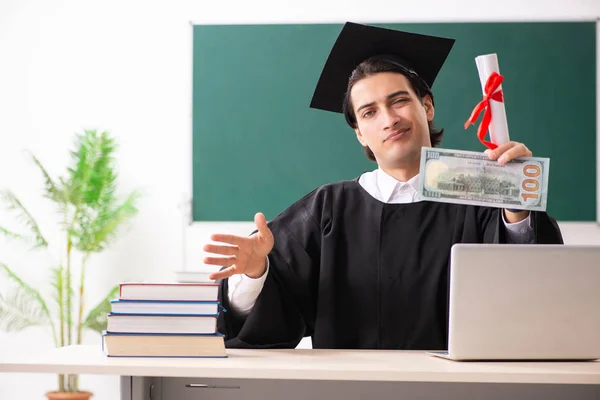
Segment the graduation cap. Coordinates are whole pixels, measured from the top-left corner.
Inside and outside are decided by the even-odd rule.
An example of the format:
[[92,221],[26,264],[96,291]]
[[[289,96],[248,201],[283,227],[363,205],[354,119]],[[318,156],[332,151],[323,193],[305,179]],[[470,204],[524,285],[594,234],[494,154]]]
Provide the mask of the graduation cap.
[[323,69],[313,96],[310,107],[327,111],[342,113],[343,100],[346,92],[349,79],[355,68],[362,62],[368,59],[373,58],[387,61],[398,65],[408,73],[416,74],[431,88],[438,73],[445,61],[455,41],[454,39],[424,35],[348,22],[344,26],[337,39],[331,51]]

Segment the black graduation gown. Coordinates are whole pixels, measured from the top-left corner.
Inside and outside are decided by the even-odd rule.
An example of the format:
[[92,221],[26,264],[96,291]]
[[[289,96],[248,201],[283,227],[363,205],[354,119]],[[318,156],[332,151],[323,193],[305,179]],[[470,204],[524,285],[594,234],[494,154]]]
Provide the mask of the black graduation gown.
[[[277,348],[294,348],[304,336],[311,336],[313,348],[348,349],[395,349],[438,350],[447,349],[449,261],[451,246],[456,243],[502,243],[506,241],[500,209],[431,202],[421,202],[405,204],[386,204],[374,198],[354,179],[322,186],[299,200],[269,223],[275,238],[275,245],[269,256],[270,267],[264,286],[250,314],[244,318],[228,305],[227,280],[221,281],[220,300],[226,310],[219,315],[218,330],[225,335],[226,347]],[[557,222],[545,213],[533,211],[532,220],[536,243],[563,243]]]

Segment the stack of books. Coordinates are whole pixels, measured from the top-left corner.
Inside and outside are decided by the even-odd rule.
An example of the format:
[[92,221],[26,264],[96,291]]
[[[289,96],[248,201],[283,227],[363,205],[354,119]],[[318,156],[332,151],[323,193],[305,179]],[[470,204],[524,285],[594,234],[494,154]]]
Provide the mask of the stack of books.
[[107,329],[102,336],[102,347],[105,354],[112,357],[227,357],[223,337],[217,330],[217,318],[220,311],[218,299],[218,284],[214,283],[121,283],[119,298],[111,301],[111,311],[108,315]]

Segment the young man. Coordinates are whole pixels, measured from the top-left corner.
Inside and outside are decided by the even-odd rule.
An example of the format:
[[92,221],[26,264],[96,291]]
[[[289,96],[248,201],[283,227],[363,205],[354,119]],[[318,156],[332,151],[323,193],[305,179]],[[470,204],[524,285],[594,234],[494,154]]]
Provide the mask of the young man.
[[[220,256],[205,258],[206,263],[225,267],[211,278],[222,279],[221,300],[227,311],[220,314],[219,330],[225,334],[227,347],[295,347],[304,336],[311,336],[314,348],[447,349],[448,273],[450,249],[454,243],[501,243],[505,242],[562,243],[561,234],[554,220],[544,213],[420,201],[417,193],[421,147],[440,144],[442,132],[433,127],[434,103],[430,88],[454,41],[355,24],[346,24],[333,48],[319,81],[311,107],[343,113],[369,157],[377,162],[379,168],[354,180],[325,185],[306,195],[269,223],[261,213],[255,216],[257,231],[249,237],[215,234],[211,240],[225,244],[206,244],[204,250]],[[532,153],[521,143],[510,142],[489,153],[490,159],[503,163]]]

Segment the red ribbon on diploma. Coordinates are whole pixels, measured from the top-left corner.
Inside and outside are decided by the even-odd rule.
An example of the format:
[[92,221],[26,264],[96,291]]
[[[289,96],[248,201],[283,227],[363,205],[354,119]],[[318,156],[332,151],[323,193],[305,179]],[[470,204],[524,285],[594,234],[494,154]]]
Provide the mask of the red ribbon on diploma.
[[496,72],[493,72],[487,79],[484,90],[484,99],[476,105],[470,117],[466,122],[464,126],[466,130],[470,124],[474,124],[481,112],[485,109],[485,112],[481,123],[478,128],[477,135],[480,141],[487,147],[492,150],[498,147],[497,145],[484,139],[484,137],[489,127],[492,118],[490,104],[490,100],[494,100],[499,102],[503,102],[503,92],[500,90],[496,92],[496,91],[503,81],[504,77]]

